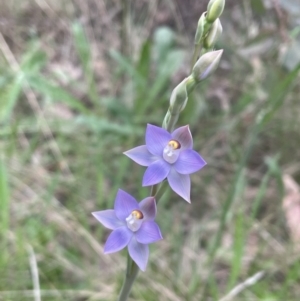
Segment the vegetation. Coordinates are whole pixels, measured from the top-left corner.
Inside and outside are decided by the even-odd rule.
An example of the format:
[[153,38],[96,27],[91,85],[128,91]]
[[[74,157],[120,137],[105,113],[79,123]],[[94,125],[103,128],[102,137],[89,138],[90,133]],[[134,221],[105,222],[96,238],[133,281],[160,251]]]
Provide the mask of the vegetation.
[[[113,1],[95,0],[38,1],[26,0],[9,2],[0,0],[0,297],[0,301],[38,300],[39,292],[43,301],[116,300],[121,285],[126,262],[126,251],[104,256],[103,245],[108,233],[92,217],[91,212],[111,208],[118,188],[124,189],[140,200],[148,195],[148,188],[140,188],[143,171],[121,153],[142,143],[146,123],[160,125],[166,113],[171,91],[189,72],[197,21],[206,7],[207,1],[131,1]],[[212,78],[197,87],[179,121],[179,125],[190,124],[195,147],[209,164],[192,177],[192,204],[188,205],[170,190],[162,198],[157,219],[163,233],[168,233],[162,241],[152,246],[147,272],[138,274],[131,300],[189,300],[242,300],[298,300],[300,293],[300,235],[299,231],[300,211],[300,165],[300,120],[299,87],[300,51],[299,29],[300,7],[298,1],[228,0],[222,17],[223,35],[216,49],[224,48],[220,66]]]

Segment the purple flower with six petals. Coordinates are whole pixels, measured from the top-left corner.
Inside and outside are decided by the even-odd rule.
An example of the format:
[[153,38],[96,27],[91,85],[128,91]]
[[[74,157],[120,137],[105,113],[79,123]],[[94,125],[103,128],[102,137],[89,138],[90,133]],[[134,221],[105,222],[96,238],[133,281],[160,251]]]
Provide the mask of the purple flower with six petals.
[[142,184],[145,186],[155,185],[167,178],[170,186],[175,192],[187,201],[190,202],[190,188],[191,186],[189,174],[193,173],[204,167],[206,163],[202,157],[197,152],[192,149],[193,145],[193,140],[188,126],[184,126],[177,129],[170,133],[164,129],[150,124],[147,125],[145,139],[146,145],[139,146],[128,151],[124,152],[124,154],[140,165],[148,167],[144,175]]
[[154,197],[148,197],[144,199],[139,203],[130,195],[123,190],[119,189],[115,200],[114,209],[100,211],[92,213],[95,218],[104,226],[109,229],[113,230],[106,241],[104,248],[104,252],[105,254],[116,252],[128,246],[128,250],[131,257],[143,272],[145,270],[147,265],[149,254],[149,244],[162,239],[162,235],[158,226],[154,221],[156,214],[156,203]]

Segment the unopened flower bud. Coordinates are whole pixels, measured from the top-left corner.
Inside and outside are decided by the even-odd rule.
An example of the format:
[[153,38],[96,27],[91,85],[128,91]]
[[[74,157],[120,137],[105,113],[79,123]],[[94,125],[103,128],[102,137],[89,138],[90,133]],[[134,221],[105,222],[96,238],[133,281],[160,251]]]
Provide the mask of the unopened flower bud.
[[219,64],[223,51],[224,50],[217,50],[219,51],[215,51],[209,52],[201,56],[196,63],[192,71],[192,75],[197,83],[205,79],[211,75],[217,68]]
[[201,16],[198,21],[197,29],[196,31],[194,43],[197,45],[200,44],[202,38],[204,33],[204,28],[206,20],[205,19],[205,13],[206,15],[205,11]]
[[174,114],[178,114],[185,108],[188,98],[187,88],[186,86],[187,82],[187,78],[185,78],[182,82],[177,85],[172,92],[170,99],[170,109],[173,115]]
[[219,18],[217,19],[216,19],[211,28],[208,34],[205,38],[203,42],[204,47],[207,49],[209,49],[213,48],[219,38],[222,33],[222,26]]
[[225,0],[210,0],[210,1],[207,8],[207,12],[206,19],[208,22],[212,23],[218,18],[219,18],[223,11],[225,4]]

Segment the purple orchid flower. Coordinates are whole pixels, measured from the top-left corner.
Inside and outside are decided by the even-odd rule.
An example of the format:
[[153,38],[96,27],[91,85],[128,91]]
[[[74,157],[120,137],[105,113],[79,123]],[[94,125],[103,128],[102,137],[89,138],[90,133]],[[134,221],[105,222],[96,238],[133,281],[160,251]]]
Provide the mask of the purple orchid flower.
[[113,230],[106,241],[103,252],[107,254],[116,252],[128,246],[128,250],[131,257],[143,272],[145,270],[147,265],[149,254],[149,249],[148,244],[152,243],[161,239],[162,237],[159,227],[154,221],[156,214],[156,203],[154,197],[148,197],[144,199],[139,203],[130,195],[123,190],[119,189],[115,200],[114,209],[100,211],[92,213],[95,218],[104,226],[109,229]]
[[192,149],[193,145],[193,139],[188,125],[179,128],[170,133],[164,129],[150,124],[147,125],[145,139],[146,145],[142,145],[125,152],[124,154],[140,165],[148,167],[144,175],[142,183],[143,186],[148,186],[158,184],[167,178],[170,186],[174,191],[188,202],[190,202],[190,188],[191,186],[189,174],[193,173],[204,167],[206,163],[202,157],[197,152]]

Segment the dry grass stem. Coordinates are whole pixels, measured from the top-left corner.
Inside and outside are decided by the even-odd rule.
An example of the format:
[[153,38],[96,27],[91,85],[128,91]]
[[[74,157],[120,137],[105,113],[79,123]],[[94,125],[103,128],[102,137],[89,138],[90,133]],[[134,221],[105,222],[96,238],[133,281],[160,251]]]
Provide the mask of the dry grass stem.
[[264,271],[260,271],[255,274],[247,279],[243,282],[239,284],[235,287],[225,296],[218,301],[228,301],[233,300],[236,296],[249,287],[254,285],[259,281],[265,276],[265,272]]

